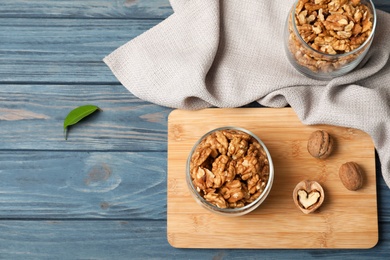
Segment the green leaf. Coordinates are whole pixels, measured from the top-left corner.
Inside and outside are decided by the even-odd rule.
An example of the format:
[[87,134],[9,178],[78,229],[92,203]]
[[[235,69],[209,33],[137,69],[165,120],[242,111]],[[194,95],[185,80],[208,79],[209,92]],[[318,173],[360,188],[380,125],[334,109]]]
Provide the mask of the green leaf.
[[69,113],[64,120],[64,137],[66,141],[67,139],[67,131],[68,127],[77,123],[84,118],[98,110],[102,110],[100,108],[94,105],[85,105],[76,108],[69,112]]

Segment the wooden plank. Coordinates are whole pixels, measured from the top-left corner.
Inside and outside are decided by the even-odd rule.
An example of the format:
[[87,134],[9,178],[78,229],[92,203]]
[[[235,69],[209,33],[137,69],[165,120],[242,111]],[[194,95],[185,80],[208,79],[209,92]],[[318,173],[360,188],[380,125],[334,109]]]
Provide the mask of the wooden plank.
[[86,18],[119,18],[128,19],[141,18],[164,19],[172,13],[172,9],[169,3],[169,0],[149,0],[145,1],[131,0],[85,0],[81,1],[65,0],[36,0],[32,1],[18,0],[2,0],[1,3],[0,14],[0,18],[24,17],[27,18]]
[[0,151],[0,181],[1,185],[0,212],[0,219],[101,219],[146,219],[151,220],[166,219],[166,152],[151,153],[139,152],[135,153],[125,152],[37,152],[30,151],[18,152]]
[[0,221],[0,258],[5,259],[133,259],[252,259],[319,259],[343,260],[348,259],[390,259],[390,253],[388,247],[390,240],[390,229],[383,229],[382,243],[370,250],[227,250],[221,249],[217,250],[177,249],[170,246],[167,241],[165,221],[149,221],[145,220],[123,221],[7,221]]
[[[173,12],[168,0],[149,0],[145,1],[135,0],[86,0],[80,1],[64,0],[60,1],[50,0],[29,1],[21,0],[2,0],[2,7],[0,10],[0,18],[20,17],[41,18],[64,18],[68,17],[77,18],[120,18],[124,19],[145,18],[152,18],[163,19],[167,17]],[[390,12],[390,5],[388,0],[373,0],[376,8]]]
[[[44,150],[92,150],[159,151],[166,150],[167,130],[167,117],[171,109],[145,102],[135,97],[122,86],[110,85],[0,85],[0,134],[2,138],[0,149],[12,150],[23,149]],[[89,103],[95,104],[104,111],[95,113],[69,129],[67,142],[64,140],[63,129],[63,120],[72,108]]]
[[383,10],[383,11],[390,12],[390,2],[387,0],[372,0],[377,10],[378,9]]
[[92,84],[97,82],[111,84],[120,84],[102,60],[107,55],[120,46],[154,26],[158,24],[161,20],[93,19],[50,19],[0,18],[0,56],[1,60],[0,67],[0,83],[49,83],[72,83],[76,84],[83,82]]
[[[241,109],[207,109],[196,111],[175,110],[170,114],[168,124],[168,234],[170,243],[174,246],[184,248],[372,248],[378,241],[378,225],[376,191],[375,153],[371,138],[363,132],[353,129],[323,125],[313,126],[304,126],[291,108],[268,109],[264,108]],[[255,211],[245,216],[228,218],[211,213],[197,204],[188,191],[184,172],[188,154],[195,142],[207,132],[215,128],[230,125],[243,127],[257,134],[268,147],[275,167],[275,178],[270,194],[264,203]],[[303,180],[314,180],[319,182],[325,190],[325,201],[318,212],[310,215],[303,214],[293,203],[292,195],[295,185]],[[314,159],[307,151],[307,140],[311,133],[322,128],[333,136],[336,148],[330,157],[325,160]],[[348,191],[342,184],[338,175],[339,166],[348,161],[356,161],[364,170],[364,187],[356,192]]]
[[157,20],[137,20],[75,19],[47,19],[1,18],[0,23],[0,83],[31,83],[35,82],[52,83],[56,82],[77,84],[81,82],[120,84],[106,65],[101,61],[104,57],[123,44],[159,23]]
[[22,221],[0,221],[0,258],[3,259],[142,259],[156,258],[171,250],[164,236],[165,225],[163,221],[145,221],[139,220],[137,221]]

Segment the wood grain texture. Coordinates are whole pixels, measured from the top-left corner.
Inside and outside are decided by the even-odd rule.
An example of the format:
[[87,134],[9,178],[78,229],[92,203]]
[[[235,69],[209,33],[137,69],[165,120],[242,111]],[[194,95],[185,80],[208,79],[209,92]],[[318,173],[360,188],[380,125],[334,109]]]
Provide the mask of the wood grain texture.
[[[171,109],[158,106],[138,99],[121,86],[108,85],[31,85],[0,85],[0,133],[2,137],[0,144],[0,149],[13,150],[21,149],[44,150],[88,150],[161,151],[166,150],[167,131],[166,126],[167,117]],[[76,125],[69,128],[68,141],[64,141],[63,128],[63,120],[72,109],[78,106],[91,103],[98,106],[104,111],[93,114]]]
[[[162,20],[149,19],[145,13],[145,19],[140,20],[134,19],[84,19],[64,18],[59,15],[55,19],[48,17],[41,17],[40,9],[45,9],[47,13],[53,7],[52,13],[58,13],[58,8],[72,12],[90,6],[91,11],[104,3],[100,0],[98,4],[74,5],[73,1],[54,2],[58,7],[54,7],[47,3],[53,1],[43,1],[38,4],[34,1],[27,1],[27,3],[40,7],[25,9],[29,12],[38,12],[37,18],[25,18],[19,15],[0,17],[0,57],[5,57],[0,64],[0,82],[16,84],[21,83],[72,83],[77,84],[82,82],[91,84],[96,83],[102,84],[106,83],[119,85],[118,81],[102,61],[104,57],[120,46],[158,24]],[[22,8],[26,5],[16,1],[7,0],[5,5]],[[150,7],[159,8],[158,3],[150,3]],[[149,1],[136,1],[139,5]],[[138,13],[134,9],[131,13]],[[79,11],[80,16],[85,13]]]
[[[0,258],[5,259],[133,259],[244,259],[331,259],[339,260],[352,259],[386,259],[390,258],[390,252],[384,243],[373,250],[253,250],[232,250],[220,249],[210,250],[188,249],[177,249],[170,246],[166,238],[166,222],[162,221],[137,220],[131,221],[110,220],[102,221],[97,220],[87,221],[40,221],[4,221],[0,222]],[[385,233],[382,241],[389,241],[390,233]]]
[[388,0],[372,0],[377,10],[378,9],[383,10],[383,11],[390,12],[390,4]]
[[31,18],[76,18],[91,19],[95,18],[116,19],[164,19],[173,12],[168,0],[89,0],[77,1],[77,3],[72,0],[41,0],[37,1],[13,0],[2,0],[0,11],[0,18],[26,17]]
[[[168,17],[173,12],[168,0],[83,0],[76,4],[71,0],[44,0],[36,1],[14,0],[2,0],[2,7],[0,10],[0,18],[20,17],[37,18],[64,18],[68,17],[89,19],[93,18],[130,19],[163,19]],[[377,8],[389,12],[390,10],[388,0],[372,0]]]
[[137,20],[75,19],[0,18],[0,57],[2,57],[0,65],[0,83],[11,84],[26,83],[30,84],[35,82],[46,83],[71,83],[78,84],[82,82],[93,84],[101,84],[108,83],[120,85],[107,66],[101,60],[107,55],[123,44],[159,23],[159,20]]
[[2,182],[0,204],[0,219],[114,219],[129,220],[133,219],[166,220],[166,153],[124,152],[48,152],[44,151],[8,152],[0,152],[0,184]]
[[[377,167],[379,242],[372,250],[259,250],[179,249],[171,247],[167,241],[166,196],[167,117],[171,110],[141,101],[125,90],[102,61],[103,57],[118,47],[156,25],[172,13],[168,0],[33,0],[2,0],[0,10],[0,251],[0,259],[260,259],[352,259],[390,258],[390,191],[381,177],[379,160]],[[69,110],[86,103],[94,103],[101,106],[104,110],[70,130],[69,140],[64,142],[62,132],[62,121]],[[386,0],[374,0],[378,9],[390,11],[390,2]]]
[[[370,137],[363,132],[353,129],[322,125],[314,126],[306,126],[301,123],[291,108],[274,109],[260,108],[241,108],[237,109],[208,109],[197,111],[174,110],[170,115],[168,121],[168,239],[173,246],[184,248],[351,248],[372,248],[378,241],[375,160],[374,146]],[[236,126],[245,128],[257,135],[266,145],[271,155],[275,170],[275,179],[270,193],[265,202],[255,211],[245,216],[235,217],[218,216],[200,207],[191,196],[186,185],[185,170],[188,155],[195,142],[208,131],[222,126]],[[325,202],[315,214],[305,215],[293,204],[292,193],[296,184],[303,180],[314,180],[320,183],[325,191]],[[307,140],[311,133],[320,129],[327,131],[335,141],[335,148],[331,156],[325,160],[314,159],[307,151]],[[355,161],[362,167],[364,174],[364,188],[355,192],[348,191],[341,182],[338,175],[339,166],[348,161]]]

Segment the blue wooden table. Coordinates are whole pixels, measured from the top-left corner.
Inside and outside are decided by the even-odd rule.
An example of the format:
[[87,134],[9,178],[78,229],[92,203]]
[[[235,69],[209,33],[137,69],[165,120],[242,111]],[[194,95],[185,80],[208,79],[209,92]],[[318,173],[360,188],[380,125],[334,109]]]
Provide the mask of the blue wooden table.
[[[102,61],[103,57],[115,49],[168,17],[173,12],[167,0],[79,0],[2,0],[0,7],[0,226],[0,259],[230,259],[310,258],[321,257],[334,259],[357,258],[390,258],[390,190],[382,179],[379,164],[377,160],[379,232],[379,243],[371,250],[218,250],[177,249],[170,246],[166,239],[167,203],[167,117],[172,110],[143,101],[135,97],[122,86]],[[70,131],[68,140],[64,141],[62,126],[64,118],[71,109],[87,103],[98,105],[104,111],[92,115]],[[377,8],[390,12],[390,0],[375,0]]]

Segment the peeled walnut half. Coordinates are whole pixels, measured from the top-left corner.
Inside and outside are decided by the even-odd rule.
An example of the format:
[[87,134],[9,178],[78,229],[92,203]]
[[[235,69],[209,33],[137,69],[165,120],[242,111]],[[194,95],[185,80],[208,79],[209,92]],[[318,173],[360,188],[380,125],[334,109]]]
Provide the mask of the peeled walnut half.
[[297,184],[293,192],[293,199],[295,204],[304,214],[308,214],[313,212],[319,208],[322,204],[324,200],[325,195],[322,186],[318,182],[314,181],[304,180]]

